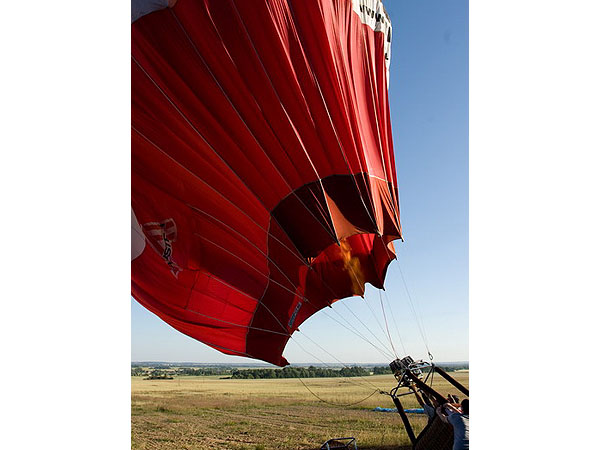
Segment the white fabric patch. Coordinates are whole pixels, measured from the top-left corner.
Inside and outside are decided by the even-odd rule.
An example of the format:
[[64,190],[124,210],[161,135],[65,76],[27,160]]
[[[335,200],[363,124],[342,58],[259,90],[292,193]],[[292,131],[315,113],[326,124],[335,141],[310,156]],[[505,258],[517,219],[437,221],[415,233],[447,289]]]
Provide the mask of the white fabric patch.
[[141,255],[145,248],[146,240],[144,234],[140,225],[134,213],[133,209],[131,209],[131,259],[132,261]]
[[137,20],[141,17],[152,12],[163,9],[167,8],[169,5],[169,0],[131,0],[131,24]]
[[358,15],[362,23],[370,27],[376,32],[380,32],[384,33],[384,49],[387,78],[388,88],[389,86],[389,70],[391,55],[391,47],[392,27],[390,19],[385,9],[381,0],[352,0],[353,9]]

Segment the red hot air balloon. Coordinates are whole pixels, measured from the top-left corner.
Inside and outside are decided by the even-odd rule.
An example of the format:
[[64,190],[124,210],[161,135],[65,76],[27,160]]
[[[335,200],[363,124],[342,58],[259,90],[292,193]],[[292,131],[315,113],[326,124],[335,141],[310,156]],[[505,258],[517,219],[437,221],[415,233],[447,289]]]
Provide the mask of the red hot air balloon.
[[290,336],[308,317],[340,298],[363,294],[366,281],[382,289],[388,264],[395,256],[392,241],[401,238],[401,232],[387,88],[392,26],[380,0],[180,0],[169,8],[167,0],[135,0],[132,14],[132,297],[176,329],[224,353],[260,359],[281,366],[288,364],[282,353]]

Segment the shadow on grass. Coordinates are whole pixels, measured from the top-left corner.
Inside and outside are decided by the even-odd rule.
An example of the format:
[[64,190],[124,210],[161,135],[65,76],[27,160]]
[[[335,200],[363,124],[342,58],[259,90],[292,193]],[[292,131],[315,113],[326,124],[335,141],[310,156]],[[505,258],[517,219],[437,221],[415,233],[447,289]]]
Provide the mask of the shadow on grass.
[[386,445],[382,445],[384,446],[379,446],[359,447],[360,450],[412,450],[412,446],[400,446]]
[[[362,446],[358,445],[359,450],[412,450],[412,446],[400,446],[392,445],[370,446]],[[320,447],[315,449],[315,450],[319,450],[321,448]]]

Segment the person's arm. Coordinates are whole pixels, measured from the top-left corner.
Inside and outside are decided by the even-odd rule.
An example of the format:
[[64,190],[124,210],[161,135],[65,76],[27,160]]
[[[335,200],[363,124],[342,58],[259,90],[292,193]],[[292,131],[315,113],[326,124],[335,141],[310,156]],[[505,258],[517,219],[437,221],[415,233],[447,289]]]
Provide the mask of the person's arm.
[[422,407],[424,406],[424,402],[423,399],[414,385],[415,384],[411,384],[409,387],[414,393],[416,398],[418,402],[421,406]]
[[[432,405],[432,402],[428,394],[424,391],[422,391],[422,395],[423,399],[426,404],[434,409],[437,406],[434,402]],[[435,403],[435,400],[434,401]]]
[[461,414],[461,411],[454,405],[450,403],[446,403],[445,406],[445,408],[451,413],[456,413]]
[[445,423],[449,423],[446,415],[443,410],[443,406],[439,406],[436,410],[437,413],[441,420]]

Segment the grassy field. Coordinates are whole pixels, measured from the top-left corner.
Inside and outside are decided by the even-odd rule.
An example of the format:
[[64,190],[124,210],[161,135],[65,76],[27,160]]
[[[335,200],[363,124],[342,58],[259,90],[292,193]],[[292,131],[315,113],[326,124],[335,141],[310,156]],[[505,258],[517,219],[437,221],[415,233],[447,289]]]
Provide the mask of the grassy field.
[[[317,449],[329,438],[355,436],[360,449],[397,449],[409,445],[399,414],[370,411],[377,406],[392,408],[393,404],[389,396],[376,393],[368,399],[353,406],[335,406],[321,402],[306,389],[298,379],[268,379],[246,380],[224,379],[213,377],[177,377],[172,380],[145,380],[141,377],[132,377],[132,449],[236,449],[240,450],[283,449]],[[364,378],[315,378],[303,380],[314,393],[326,401],[338,404],[350,404],[365,398],[377,388],[388,391],[396,384],[392,375],[379,375]],[[443,394],[452,393],[463,396],[455,389],[437,375],[433,383]],[[409,415],[417,433],[426,424],[426,418],[422,415]],[[418,407],[414,396],[401,397],[405,408]],[[462,383],[468,386],[468,371],[452,374]]]

